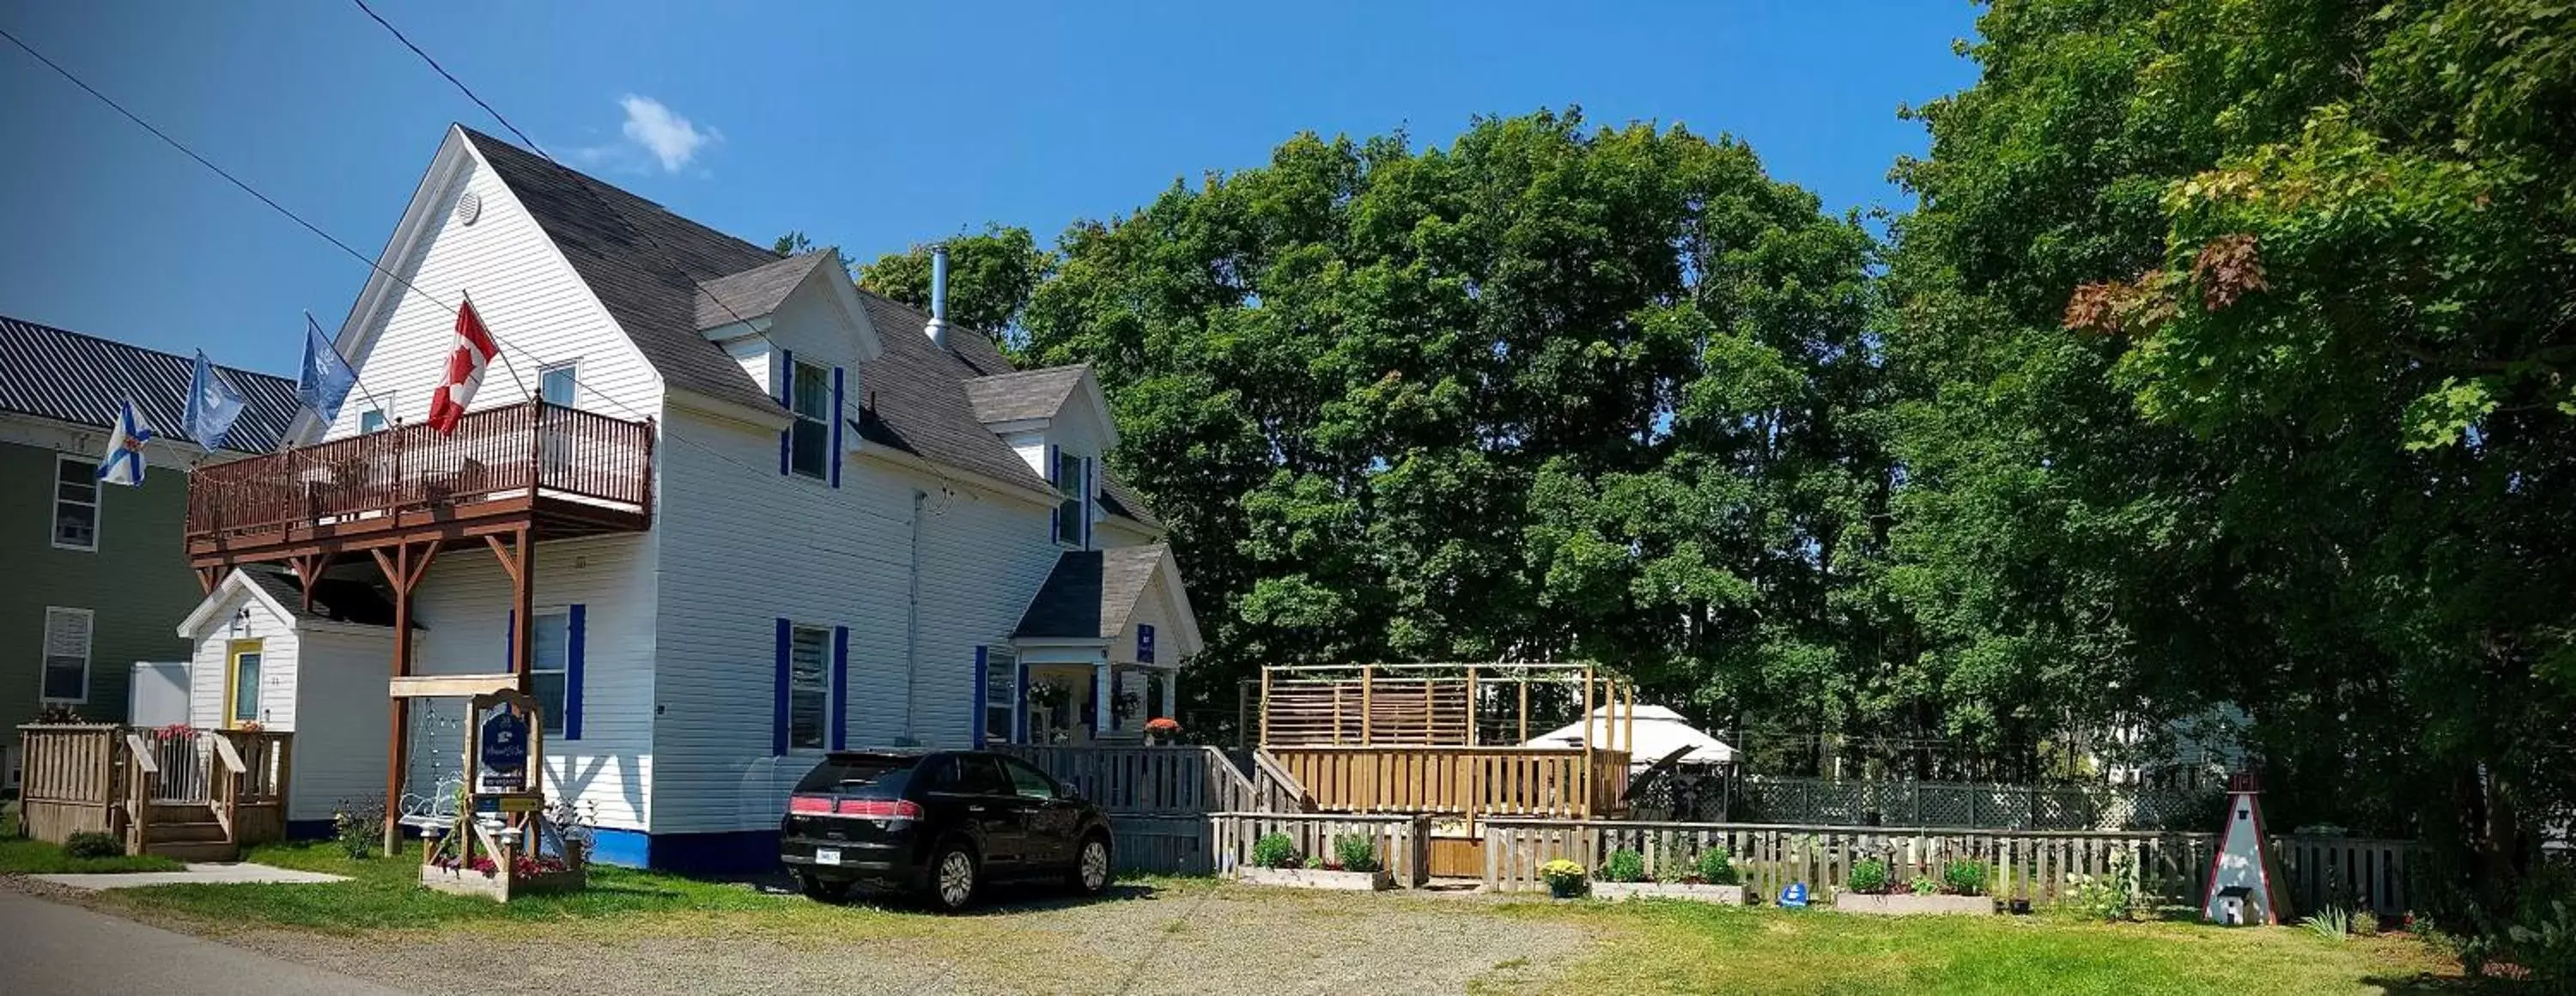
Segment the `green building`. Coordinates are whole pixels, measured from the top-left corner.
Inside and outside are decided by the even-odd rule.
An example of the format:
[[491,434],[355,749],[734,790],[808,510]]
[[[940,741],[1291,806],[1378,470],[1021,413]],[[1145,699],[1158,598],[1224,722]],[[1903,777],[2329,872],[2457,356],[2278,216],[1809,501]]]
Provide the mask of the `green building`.
[[[14,789],[19,774],[15,728],[53,708],[68,708],[91,720],[122,722],[127,718],[129,677],[137,661],[185,662],[191,649],[174,628],[203,599],[200,584],[186,562],[182,538],[187,506],[187,468],[198,460],[222,460],[272,449],[298,410],[292,379],[218,368],[249,403],[217,453],[208,456],[179,429],[194,360],[0,316],[0,751],[6,786]],[[147,444],[147,475],[139,487],[102,484],[95,475],[119,407],[129,397],[160,437]]]

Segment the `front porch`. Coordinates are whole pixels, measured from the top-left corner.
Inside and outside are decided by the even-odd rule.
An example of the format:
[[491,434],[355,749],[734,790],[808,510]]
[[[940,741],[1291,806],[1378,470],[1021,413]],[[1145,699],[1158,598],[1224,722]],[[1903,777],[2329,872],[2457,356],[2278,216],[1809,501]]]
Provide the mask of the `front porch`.
[[293,734],[246,730],[146,729],[100,724],[32,724],[20,727],[24,761],[21,796],[21,824],[27,836],[59,844],[78,832],[106,833],[117,837],[128,855],[155,854],[188,861],[233,860],[241,846],[280,839],[285,835]]

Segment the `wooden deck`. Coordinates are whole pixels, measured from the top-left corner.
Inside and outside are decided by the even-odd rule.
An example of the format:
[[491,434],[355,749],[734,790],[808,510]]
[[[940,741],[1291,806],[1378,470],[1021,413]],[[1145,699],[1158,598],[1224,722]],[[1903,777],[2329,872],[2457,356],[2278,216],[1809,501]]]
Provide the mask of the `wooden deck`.
[[242,730],[152,730],[101,724],[32,724],[20,727],[24,760],[21,801],[22,826],[29,837],[60,843],[74,833],[99,832],[117,836],[129,854],[164,854],[190,860],[229,859],[241,845],[283,838],[291,773],[292,734]]
[[191,476],[185,538],[191,565],[205,570],[425,542],[457,542],[530,531],[541,540],[646,529],[650,521],[655,427],[537,401],[467,414],[447,437],[420,426],[407,426],[202,468]]

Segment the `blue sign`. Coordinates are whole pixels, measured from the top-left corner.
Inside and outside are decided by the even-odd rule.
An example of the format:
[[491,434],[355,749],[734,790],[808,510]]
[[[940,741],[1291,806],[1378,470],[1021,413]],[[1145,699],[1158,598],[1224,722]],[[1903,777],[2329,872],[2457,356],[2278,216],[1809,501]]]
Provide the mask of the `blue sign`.
[[1793,882],[1782,890],[1777,904],[1784,908],[1806,908],[1809,904],[1807,886],[1802,882]]
[[529,740],[527,719],[505,708],[497,710],[483,720],[478,731],[478,767],[482,791],[521,791],[527,788],[526,774]]
[[1137,627],[1137,638],[1136,659],[1138,663],[1153,663],[1155,659],[1155,629],[1153,625],[1140,623]]

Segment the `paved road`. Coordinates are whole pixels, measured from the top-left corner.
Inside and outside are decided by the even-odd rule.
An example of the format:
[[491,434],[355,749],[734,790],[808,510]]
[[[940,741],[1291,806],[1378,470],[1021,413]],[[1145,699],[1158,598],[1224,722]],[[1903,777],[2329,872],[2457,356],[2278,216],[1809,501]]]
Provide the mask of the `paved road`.
[[51,996],[117,996],[141,993],[156,996],[236,996],[242,992],[292,996],[402,996],[396,991],[338,974],[0,888],[0,987],[0,991]]

